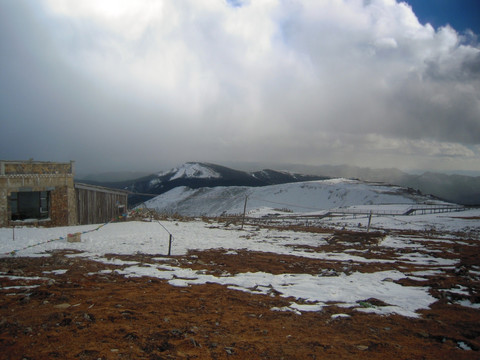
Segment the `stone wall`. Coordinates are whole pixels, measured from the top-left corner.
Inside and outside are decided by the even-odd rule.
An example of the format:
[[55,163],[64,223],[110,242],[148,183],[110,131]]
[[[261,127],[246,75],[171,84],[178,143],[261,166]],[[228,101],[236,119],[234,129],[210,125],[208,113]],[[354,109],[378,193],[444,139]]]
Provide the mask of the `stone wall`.
[[49,218],[44,220],[38,220],[44,226],[66,226],[76,224],[77,215],[76,208],[74,182],[74,162],[66,163],[40,162],[26,161],[0,161],[0,227],[10,226],[17,223],[11,221],[10,199],[12,192],[35,191],[48,191],[50,194],[50,209]]
[[53,175],[62,175],[69,174],[73,175],[73,162],[65,163],[48,162],[28,161],[0,161],[0,175],[31,175],[33,174],[44,175],[48,174]]
[[50,205],[50,212],[51,224],[49,225],[55,226],[68,225],[68,190],[67,186],[61,186],[56,188],[56,190],[51,192],[50,197],[51,204]]

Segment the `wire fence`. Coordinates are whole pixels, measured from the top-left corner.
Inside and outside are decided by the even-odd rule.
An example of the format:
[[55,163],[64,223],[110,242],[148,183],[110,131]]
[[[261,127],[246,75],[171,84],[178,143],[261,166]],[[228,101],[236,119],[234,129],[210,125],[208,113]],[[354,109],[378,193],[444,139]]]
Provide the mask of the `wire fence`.
[[[298,214],[294,213],[288,214],[274,213],[256,217],[246,216],[243,222],[253,225],[279,226],[283,227],[294,226],[319,227],[325,226],[327,222],[335,219],[340,220],[357,219],[359,220],[368,219],[369,225],[373,216],[380,217],[389,217],[398,219],[400,217],[408,217],[414,215],[422,215],[464,211],[469,208],[459,205],[410,205],[402,209],[394,208],[390,209],[374,208],[376,206],[360,208],[337,208],[328,210],[314,209],[319,211],[315,213]],[[241,216],[237,214],[232,216],[224,216],[225,221],[228,223],[238,222]],[[273,202],[270,203],[292,206],[297,206],[292,204]],[[411,223],[411,220],[405,220],[405,222]]]
[[113,219],[108,222],[104,223],[93,229],[81,232],[78,232],[74,234],[68,234],[64,236],[35,243],[29,245],[21,248],[12,250],[1,255],[10,255],[15,256],[19,252],[32,248],[57,241],[66,240],[70,237],[76,234],[80,234],[81,235],[90,233],[96,231],[100,230],[101,228],[110,223],[116,221],[116,219]]
[[[258,224],[273,224],[285,226],[295,225],[316,226],[320,226],[325,223],[325,219],[344,218],[351,216],[356,219],[369,218],[369,224],[372,216],[378,216],[393,217],[415,215],[421,215],[450,212],[465,211],[466,207],[459,205],[430,205],[422,204],[409,206],[403,209],[388,209],[376,207],[368,208],[369,207],[356,208],[338,208],[326,210],[321,208],[312,207],[285,202],[274,201],[256,197],[250,197],[245,195],[245,209],[247,199],[255,200],[262,203],[278,205],[286,207],[284,210],[289,210],[289,208],[302,209],[317,212],[301,214],[297,213],[283,214],[276,213],[257,217],[252,217],[246,216],[245,211],[243,215],[239,214],[219,217],[224,219],[228,223],[235,222],[241,219],[242,223]],[[160,220],[158,214],[154,209],[148,208],[144,201],[137,207],[142,207],[152,222],[156,222],[169,234],[168,256],[170,256],[172,244],[174,240],[174,236],[169,230]],[[68,239],[72,234],[66,236],[60,237],[36,243],[4,253],[2,255],[15,255],[19,252],[35,247],[49,243]],[[97,231],[108,224],[116,221],[119,219],[113,219],[93,229],[77,233],[81,235]],[[142,195],[155,195],[153,194],[140,194]],[[131,192],[131,194],[139,194]]]

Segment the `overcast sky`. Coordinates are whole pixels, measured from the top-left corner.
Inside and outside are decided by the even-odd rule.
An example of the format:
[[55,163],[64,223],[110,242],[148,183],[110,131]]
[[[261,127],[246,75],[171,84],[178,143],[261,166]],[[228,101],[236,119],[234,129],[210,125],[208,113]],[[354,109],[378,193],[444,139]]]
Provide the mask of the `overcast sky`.
[[[479,0],[436,0],[439,8],[423,6],[412,0],[411,5],[393,0],[84,0],[0,0],[0,158],[11,160],[28,159],[58,161],[76,160],[77,172],[124,170],[163,170],[187,161],[203,161],[223,164],[232,162],[291,163],[314,165],[335,164],[444,171],[455,170],[480,171],[480,48],[478,34]],[[445,11],[447,5],[457,9]],[[469,18],[461,13],[477,15]]]

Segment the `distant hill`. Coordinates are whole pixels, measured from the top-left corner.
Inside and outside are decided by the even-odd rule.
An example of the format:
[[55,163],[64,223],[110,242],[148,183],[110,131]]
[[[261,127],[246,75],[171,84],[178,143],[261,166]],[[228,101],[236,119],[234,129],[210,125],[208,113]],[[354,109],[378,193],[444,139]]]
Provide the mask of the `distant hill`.
[[[316,175],[304,175],[286,172],[271,170],[264,170],[251,173],[237,170],[215,164],[194,162],[188,162],[177,168],[139,179],[124,188],[136,193],[151,194],[162,194],[172,189],[179,187],[187,187],[191,189],[197,189],[206,187],[229,186],[242,186],[255,187],[294,182],[325,179],[325,177]],[[142,202],[151,198],[151,197],[139,195],[133,195],[130,200],[132,204]]]
[[443,204],[443,202],[415,191],[401,187],[361,181],[344,179],[323,180],[280,184],[260,187],[236,186],[223,186],[193,189],[185,186],[180,186],[146,202],[145,205],[149,208],[153,208],[162,213],[176,213],[188,216],[218,216],[224,214],[241,214],[247,197],[247,211],[274,213],[279,212],[311,213],[341,207],[375,205],[390,205],[394,208],[405,209],[406,205],[427,204]]
[[353,178],[368,181],[376,181],[400,186],[413,188],[418,190],[425,194],[430,194],[443,199],[447,201],[464,205],[480,205],[480,177],[476,177],[463,175],[452,175],[430,172],[426,172],[420,175],[412,175],[393,168],[387,169],[374,169],[343,165],[335,166],[327,165],[315,167],[297,165],[291,165],[290,169],[294,171],[302,171],[329,177],[338,177]]
[[[227,167],[209,163],[189,162],[175,168],[156,174],[152,174],[133,179],[129,178],[135,173],[124,173],[104,174],[100,176],[91,176],[81,182],[104,186],[129,190],[136,193],[153,194],[148,196],[140,195],[131,195],[129,201],[131,206],[150,199],[155,195],[159,195],[178,187],[187,187],[191,189],[197,189],[205,187],[230,186],[242,186],[255,187],[334,178],[344,178],[385,183],[413,189],[445,200],[449,202],[465,205],[480,205],[480,177],[475,177],[463,175],[449,175],[429,172],[419,175],[408,174],[397,169],[374,169],[343,165],[337,166],[326,165],[322,166],[284,165],[290,171],[280,171],[268,169],[250,172],[237,170]],[[115,179],[122,179],[122,181],[115,181]]]

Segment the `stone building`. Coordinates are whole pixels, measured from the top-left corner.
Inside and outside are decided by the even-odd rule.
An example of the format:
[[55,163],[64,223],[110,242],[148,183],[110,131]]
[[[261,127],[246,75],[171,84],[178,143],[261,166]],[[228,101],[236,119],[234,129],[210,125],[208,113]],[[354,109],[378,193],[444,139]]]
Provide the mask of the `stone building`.
[[99,223],[108,221],[126,211],[127,205],[127,192],[119,190],[96,187],[83,184],[74,184],[74,161],[66,163],[33,161],[10,161],[0,160],[0,227],[24,224],[32,224],[46,226],[67,226],[79,224]]

